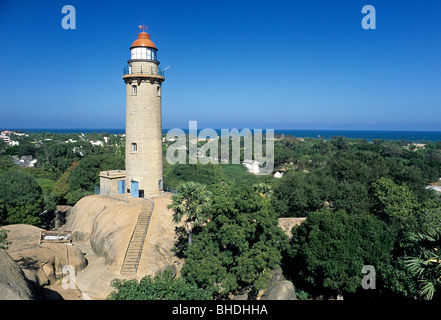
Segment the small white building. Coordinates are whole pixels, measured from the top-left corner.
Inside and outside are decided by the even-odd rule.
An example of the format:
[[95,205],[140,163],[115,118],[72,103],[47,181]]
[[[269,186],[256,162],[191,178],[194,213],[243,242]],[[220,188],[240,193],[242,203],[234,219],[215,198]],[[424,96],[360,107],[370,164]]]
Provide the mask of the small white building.
[[99,140],[97,141],[95,141],[91,140],[90,143],[95,146],[103,146],[103,142]]
[[260,173],[259,162],[255,160],[245,159],[242,163],[247,169],[248,172],[254,174],[258,174]]
[[2,135],[4,134],[0,135],[0,140],[4,141],[5,143],[9,144],[10,140],[10,137],[6,135]]
[[12,140],[8,143],[10,147],[11,146],[19,146],[19,142],[17,141],[12,141]]
[[35,164],[39,161],[36,159],[33,160],[29,162],[29,167],[35,167]]
[[280,171],[276,172],[274,175],[274,178],[282,178],[283,174],[283,172],[278,172]]
[[435,191],[436,192],[441,193],[441,186],[432,186],[430,185],[425,188],[427,189],[431,189]]

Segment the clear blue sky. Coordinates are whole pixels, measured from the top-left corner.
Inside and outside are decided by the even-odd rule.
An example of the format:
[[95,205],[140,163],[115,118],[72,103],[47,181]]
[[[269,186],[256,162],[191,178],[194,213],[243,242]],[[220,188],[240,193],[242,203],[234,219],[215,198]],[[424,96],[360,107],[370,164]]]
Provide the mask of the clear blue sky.
[[[163,68],[169,66],[163,86],[163,128],[188,128],[188,120],[197,120],[199,128],[325,129],[422,130],[441,130],[441,1],[314,0],[294,1],[195,0],[117,1],[63,0],[0,0],[0,128],[125,128],[125,85],[121,77],[130,55],[129,47],[136,38],[139,24],[146,24],[152,39],[158,48],[158,58]],[[77,30],[64,30],[61,26],[63,5],[73,5],[76,9]],[[376,7],[376,30],[363,30],[361,7],[369,4]]]

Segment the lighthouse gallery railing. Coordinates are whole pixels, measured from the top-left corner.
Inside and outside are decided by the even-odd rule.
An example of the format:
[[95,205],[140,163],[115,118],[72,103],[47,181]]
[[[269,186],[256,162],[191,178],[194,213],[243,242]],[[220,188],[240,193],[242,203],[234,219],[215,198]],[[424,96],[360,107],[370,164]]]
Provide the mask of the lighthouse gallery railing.
[[144,75],[149,75],[164,76],[164,72],[165,71],[160,68],[156,68],[152,66],[148,67],[148,66],[131,67],[127,66],[123,68],[123,75],[137,74]]

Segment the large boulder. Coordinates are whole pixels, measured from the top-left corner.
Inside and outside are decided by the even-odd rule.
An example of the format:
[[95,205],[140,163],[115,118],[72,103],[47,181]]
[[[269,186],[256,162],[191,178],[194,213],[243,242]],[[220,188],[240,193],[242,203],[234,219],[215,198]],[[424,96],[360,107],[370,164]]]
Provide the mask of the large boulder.
[[34,300],[37,296],[33,287],[30,283],[25,275],[19,266],[11,257],[6,251],[0,249],[0,300]]
[[[97,195],[83,197],[70,211],[64,230],[72,231],[74,241],[90,245],[96,255],[102,257],[109,270],[117,274],[119,273],[134,229],[145,200],[131,199],[129,203]],[[138,278],[148,275],[153,275],[159,271],[175,266],[175,270],[178,274],[183,263],[175,255],[173,248],[176,240],[175,229],[176,225],[172,221],[172,211],[166,208],[171,199],[165,198],[154,198],[154,209],[149,226],[136,276]]]
[[297,300],[294,286],[292,282],[285,279],[280,268],[275,270],[269,286],[262,296],[260,300]]
[[292,282],[287,280],[283,280],[269,287],[262,296],[260,300],[297,300],[295,291],[294,286]]
[[71,209],[65,226],[65,230],[72,231],[73,240],[90,245],[95,253],[99,256],[103,258],[105,263],[112,272],[118,272],[121,268],[122,263],[135,225],[142,206],[141,203],[127,203],[112,199],[99,196],[88,196],[83,198]]
[[4,226],[3,228],[9,230],[8,237],[9,244],[7,252],[18,264],[29,280],[30,280],[41,286],[49,284],[63,277],[63,269],[67,266],[72,266],[76,272],[82,270],[88,264],[83,254],[77,247],[63,243],[39,243],[40,233],[44,230],[34,226],[22,224]]
[[[260,298],[260,300],[297,300],[294,285],[284,277],[281,269],[278,268],[273,271],[273,275],[270,281],[269,286],[263,293]],[[254,300],[259,298],[260,293],[252,286],[248,286],[250,287],[243,288],[238,294],[233,297],[233,300]]]
[[284,231],[289,238],[290,240],[292,237],[292,230],[294,226],[298,226],[306,220],[306,218],[304,217],[298,217],[294,218],[290,217],[292,218],[280,218],[278,219],[279,223],[279,227]]

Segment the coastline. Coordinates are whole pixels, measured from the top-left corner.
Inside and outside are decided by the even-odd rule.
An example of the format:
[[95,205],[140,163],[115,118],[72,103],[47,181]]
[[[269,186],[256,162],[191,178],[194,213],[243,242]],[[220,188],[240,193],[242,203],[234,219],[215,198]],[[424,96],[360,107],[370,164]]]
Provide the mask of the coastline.
[[[428,141],[430,142],[441,141],[441,131],[412,131],[378,130],[323,130],[315,129],[307,130],[285,129],[274,129],[275,136],[279,136],[283,135],[288,136],[292,136],[304,138],[315,138],[328,140],[333,137],[340,136],[352,139],[365,139],[369,141],[376,140],[403,140],[413,142],[421,142]],[[96,128],[67,128],[49,129],[43,128],[39,129],[15,128],[4,128],[1,130],[21,131],[31,133],[40,133],[44,132],[61,134],[92,133],[125,134],[125,129],[106,128],[102,129]],[[162,129],[163,134],[165,134],[171,129]],[[220,134],[221,129],[213,129],[219,134]],[[186,133],[188,133],[188,129],[181,129]],[[265,130],[263,130],[263,134],[265,134]]]

